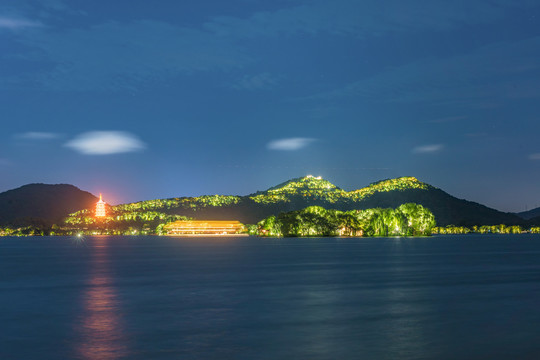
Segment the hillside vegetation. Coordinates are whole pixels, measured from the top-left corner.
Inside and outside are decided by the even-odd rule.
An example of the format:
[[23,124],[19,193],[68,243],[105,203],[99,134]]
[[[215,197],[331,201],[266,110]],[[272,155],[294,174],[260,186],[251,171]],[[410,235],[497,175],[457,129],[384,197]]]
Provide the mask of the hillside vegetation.
[[[285,212],[296,211],[312,206],[316,206],[343,211],[377,208],[396,208],[405,203],[417,203],[427,208],[435,215],[438,225],[443,226],[452,224],[462,226],[507,224],[508,225],[521,225],[525,221],[513,214],[504,213],[473,202],[458,199],[440,190],[413,177],[404,177],[379,181],[357,190],[346,191],[319,177],[307,176],[290,180],[269,189],[245,196],[223,195],[209,195],[197,197],[184,197],[143,201],[110,207],[113,212],[140,213],[149,213],[153,212],[169,215],[179,215],[198,219],[233,220],[254,224],[269,216]],[[81,217],[80,212],[71,217]]]
[[347,191],[320,177],[307,176],[290,180],[268,189],[244,196],[230,195],[207,195],[196,197],[181,197],[143,201],[107,207],[107,217],[97,221],[94,216],[94,209],[97,198],[91,194],[80,190],[71,185],[56,185],[32,184],[0,194],[0,223],[4,234],[48,233],[75,232],[82,229],[87,232],[104,231],[111,233],[159,233],[162,225],[172,221],[189,218],[204,220],[237,220],[245,224],[255,224],[270,216],[297,211],[314,206],[344,212],[380,208],[397,208],[403,204],[414,203],[421,205],[433,213],[440,228],[452,225],[459,227],[490,226],[502,224],[528,226],[537,224],[532,220],[525,220],[513,214],[501,212],[476,203],[456,198],[441,190],[412,177],[404,177],[379,181],[357,190]]
[[337,210],[328,210],[318,206],[313,206],[297,211],[282,213],[276,216],[273,215],[259,222],[254,232],[258,235],[267,236],[301,237],[308,236],[426,236],[431,235],[431,229],[436,225],[434,215],[427,209],[420,205],[410,203],[402,205],[395,209],[388,208],[384,209],[379,208],[362,210],[341,211]]

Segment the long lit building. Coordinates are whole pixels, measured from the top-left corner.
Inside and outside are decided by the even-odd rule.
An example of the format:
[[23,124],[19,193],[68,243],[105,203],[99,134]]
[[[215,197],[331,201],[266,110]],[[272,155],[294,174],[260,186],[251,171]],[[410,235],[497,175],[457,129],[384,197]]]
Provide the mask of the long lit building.
[[190,236],[197,235],[244,235],[245,229],[244,225],[238,221],[216,220],[190,220],[186,221],[176,221],[163,226],[168,235]]

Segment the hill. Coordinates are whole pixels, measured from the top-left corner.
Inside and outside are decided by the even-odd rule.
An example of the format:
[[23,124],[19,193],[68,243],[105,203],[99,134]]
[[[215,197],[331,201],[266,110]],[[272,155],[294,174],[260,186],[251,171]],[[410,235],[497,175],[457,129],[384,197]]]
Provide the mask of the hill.
[[[445,226],[451,224],[463,226],[505,224],[509,225],[522,224],[523,220],[514,214],[501,212],[477,203],[456,198],[441,190],[412,177],[404,177],[379,181],[357,190],[346,191],[319,177],[308,176],[300,178],[292,179],[269,189],[245,196],[223,195],[209,195],[197,197],[186,197],[152,200],[110,207],[111,216],[128,213],[151,214],[157,213],[186,216],[198,219],[234,219],[246,223],[255,223],[271,215],[276,215],[280,213],[300,210],[310,206],[321,206],[327,209],[334,209],[344,211],[357,209],[382,208],[395,208],[406,203],[417,203],[427,208],[434,214],[439,226]],[[80,221],[73,221],[73,217],[69,221],[75,224]],[[140,218],[149,216],[140,214]],[[76,217],[85,214],[79,213]]]
[[526,211],[518,213],[516,214],[520,217],[527,220],[531,220],[540,221],[540,207]]
[[83,209],[93,207],[98,199],[89,192],[83,191],[72,185],[64,184],[29,184],[15,189],[0,193],[0,226],[12,225],[13,226],[26,226],[30,225],[39,226],[49,226],[54,223],[59,223],[71,213]]
[[502,223],[511,225],[523,223],[522,219],[511,213],[504,213],[477,203],[457,198],[450,195],[442,190],[420,181],[413,177],[405,177],[394,179],[388,179],[373,183],[366,187],[348,192],[341,189],[319,177],[308,177],[292,180],[256,196],[262,199],[272,199],[281,198],[293,206],[298,205],[303,206],[302,202],[306,202],[310,205],[321,205],[327,208],[334,208],[340,210],[367,209],[372,208],[394,208],[406,203],[418,203],[431,210],[435,216],[439,225],[444,226],[451,224],[464,226],[479,225],[493,225]]

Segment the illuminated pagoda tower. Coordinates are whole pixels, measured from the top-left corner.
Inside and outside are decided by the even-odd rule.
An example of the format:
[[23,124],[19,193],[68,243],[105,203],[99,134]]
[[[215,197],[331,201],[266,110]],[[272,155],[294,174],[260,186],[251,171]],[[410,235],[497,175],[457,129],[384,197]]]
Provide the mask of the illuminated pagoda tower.
[[96,204],[96,208],[95,215],[97,217],[105,217],[106,215],[106,206],[105,208],[106,203],[102,200],[102,196],[100,193],[100,197],[99,200]]

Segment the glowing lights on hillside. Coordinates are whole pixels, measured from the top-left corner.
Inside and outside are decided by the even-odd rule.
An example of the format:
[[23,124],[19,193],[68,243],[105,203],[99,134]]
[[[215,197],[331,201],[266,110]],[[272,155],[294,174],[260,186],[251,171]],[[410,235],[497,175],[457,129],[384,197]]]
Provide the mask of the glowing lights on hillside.
[[[92,226],[97,223],[112,222],[127,227],[132,226],[133,222],[152,223],[153,227],[160,223],[165,223],[184,219],[184,216],[173,214],[179,211],[186,214],[209,208],[244,206],[252,206],[251,202],[259,204],[274,204],[291,202],[300,199],[322,201],[332,204],[340,202],[352,203],[362,201],[377,193],[415,189],[425,190],[431,187],[413,177],[405,177],[380,181],[358,190],[346,191],[341,189],[319,176],[308,175],[302,178],[293,179],[270,189],[246,196],[216,195],[207,195],[196,197],[189,197],[149,200],[135,203],[107,206],[104,201],[102,205],[96,205],[96,209],[82,210],[72,214],[64,222],[71,226]],[[103,212],[98,211],[98,206],[103,206]]]
[[100,193],[100,197],[99,200],[96,205],[96,209],[95,214],[96,217],[105,217],[106,215],[106,206],[105,208],[106,203],[102,200],[102,196]]

